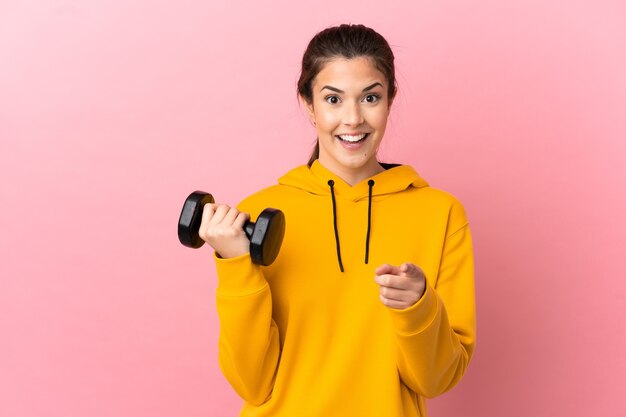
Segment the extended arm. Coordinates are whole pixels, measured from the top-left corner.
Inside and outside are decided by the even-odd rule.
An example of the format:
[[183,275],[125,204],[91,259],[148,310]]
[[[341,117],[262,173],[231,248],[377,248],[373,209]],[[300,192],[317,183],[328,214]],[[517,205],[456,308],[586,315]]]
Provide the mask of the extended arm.
[[398,340],[398,367],[402,380],[415,392],[429,398],[440,394],[452,388],[461,378],[466,370],[473,352],[475,343],[475,329],[474,270],[470,227],[466,224],[446,238],[439,270],[438,277],[429,281],[424,293],[417,303],[405,310],[389,309]]

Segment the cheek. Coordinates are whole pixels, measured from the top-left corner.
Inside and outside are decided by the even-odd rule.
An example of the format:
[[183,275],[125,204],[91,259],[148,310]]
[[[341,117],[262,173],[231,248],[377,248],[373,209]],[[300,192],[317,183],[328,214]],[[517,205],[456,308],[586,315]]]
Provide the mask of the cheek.
[[385,130],[387,126],[387,117],[377,116],[377,117],[369,119],[369,123],[372,128],[376,129],[376,130],[379,134],[384,133]]
[[377,112],[375,115],[374,113],[370,119],[369,119],[372,126],[378,130],[384,130],[386,127],[387,122],[388,118],[388,113],[386,112]]
[[336,128],[338,123],[335,115],[329,112],[322,112],[317,114],[317,119],[316,117],[318,129],[325,131],[330,131]]

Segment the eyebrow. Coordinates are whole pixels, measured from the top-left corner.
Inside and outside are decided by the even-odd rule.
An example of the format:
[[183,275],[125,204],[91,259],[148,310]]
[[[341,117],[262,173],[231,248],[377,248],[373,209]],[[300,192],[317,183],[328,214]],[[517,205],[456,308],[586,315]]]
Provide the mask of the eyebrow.
[[[380,82],[376,82],[371,85],[363,89],[362,92],[366,92],[369,91],[378,86],[383,87],[381,83]],[[335,92],[339,93],[343,93],[345,92],[337,88],[327,85],[320,89],[320,92],[325,89],[328,89]]]

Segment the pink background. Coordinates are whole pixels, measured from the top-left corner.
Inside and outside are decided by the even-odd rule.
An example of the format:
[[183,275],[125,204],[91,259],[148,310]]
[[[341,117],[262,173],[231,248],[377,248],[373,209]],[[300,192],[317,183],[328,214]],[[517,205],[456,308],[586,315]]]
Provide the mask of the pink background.
[[185,196],[194,189],[205,189],[231,205],[307,159],[315,135],[295,97],[300,57],[311,35],[331,24],[350,22],[369,24],[386,36],[396,51],[400,91],[381,155],[384,161],[413,164],[432,185],[455,194],[465,205],[473,227],[476,257],[479,336],[476,355],[464,380],[451,392],[430,402],[432,416],[626,416],[626,339],[625,202],[626,171],[626,4],[622,0],[578,1],[337,1],[299,2],[119,0],[22,0],[0,2],[0,277],[0,415],[16,417],[119,416],[235,416],[240,403],[219,372],[216,357],[218,324],[214,307],[215,273],[209,249],[187,250],[177,242],[175,225]]

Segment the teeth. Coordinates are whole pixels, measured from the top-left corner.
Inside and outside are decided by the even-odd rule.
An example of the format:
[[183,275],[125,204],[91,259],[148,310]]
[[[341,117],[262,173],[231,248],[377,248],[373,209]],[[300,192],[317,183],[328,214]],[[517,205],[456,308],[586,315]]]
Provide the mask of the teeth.
[[363,134],[359,135],[354,135],[356,136],[350,135],[339,135],[339,138],[345,141],[352,142],[357,142],[363,139],[366,135],[367,134]]

